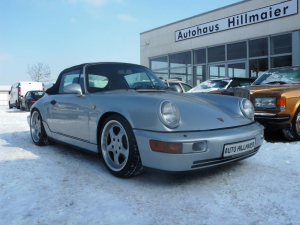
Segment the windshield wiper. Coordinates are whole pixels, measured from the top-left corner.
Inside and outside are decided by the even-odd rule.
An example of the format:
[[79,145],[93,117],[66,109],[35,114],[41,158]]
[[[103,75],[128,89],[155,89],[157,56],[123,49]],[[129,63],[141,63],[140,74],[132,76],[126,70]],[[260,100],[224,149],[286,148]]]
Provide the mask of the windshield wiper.
[[271,81],[273,82],[269,82],[265,84],[278,84],[276,83],[283,84],[289,84],[289,83],[282,81]]
[[141,89],[153,89],[156,87],[149,85],[138,85],[140,86],[136,86],[134,89],[134,90]]

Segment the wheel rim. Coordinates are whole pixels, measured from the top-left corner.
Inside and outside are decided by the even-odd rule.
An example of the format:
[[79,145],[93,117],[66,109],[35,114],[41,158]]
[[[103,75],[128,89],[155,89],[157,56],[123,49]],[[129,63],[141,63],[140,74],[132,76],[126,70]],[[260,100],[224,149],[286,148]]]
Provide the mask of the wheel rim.
[[300,135],[300,111],[297,115],[296,122],[296,130],[299,135]]
[[31,117],[31,131],[32,137],[35,142],[38,142],[40,140],[41,134],[41,119],[39,113],[36,111],[34,111]]
[[113,120],[107,123],[104,128],[102,133],[101,140],[101,145],[103,157],[107,165],[110,169],[114,171],[118,171],[122,170],[125,166],[127,162],[129,154],[129,146],[127,134],[125,130],[121,124],[117,121]]

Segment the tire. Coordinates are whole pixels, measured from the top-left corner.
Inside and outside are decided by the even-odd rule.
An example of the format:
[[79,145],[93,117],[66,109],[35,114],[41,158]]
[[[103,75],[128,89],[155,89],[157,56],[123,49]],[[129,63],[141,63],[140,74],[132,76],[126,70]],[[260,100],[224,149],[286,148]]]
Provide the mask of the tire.
[[29,112],[30,110],[29,105],[28,107],[28,103],[27,105],[25,101],[25,111]]
[[10,110],[11,109],[14,107],[10,104],[10,100],[8,104]]
[[16,101],[16,108],[19,109],[20,109],[20,102]]
[[292,123],[289,127],[282,130],[283,132],[284,137],[289,140],[294,141],[300,141],[300,107],[299,107],[296,112],[293,118]]
[[34,110],[31,115],[30,122],[30,129],[31,137],[35,145],[42,146],[48,145],[50,144],[50,140],[49,140],[45,131],[44,128],[42,121],[42,118],[40,114],[37,110]]
[[140,157],[138,148],[134,134],[130,125],[127,120],[123,117],[115,114],[108,117],[104,122],[101,129],[99,140],[102,155],[105,165],[109,172],[115,176],[123,178],[127,178],[140,173],[144,171]]

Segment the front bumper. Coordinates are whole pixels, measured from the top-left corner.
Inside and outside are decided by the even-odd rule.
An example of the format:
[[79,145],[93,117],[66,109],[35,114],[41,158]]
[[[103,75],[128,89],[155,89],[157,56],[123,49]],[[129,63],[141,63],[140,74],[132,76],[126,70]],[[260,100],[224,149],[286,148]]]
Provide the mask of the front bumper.
[[[142,162],[145,167],[168,171],[187,171],[216,166],[250,157],[258,151],[263,142],[263,128],[259,123],[254,123],[249,125],[233,128],[209,131],[163,133],[134,129],[134,131],[138,146]],[[226,158],[223,157],[223,149],[225,144],[245,141],[246,140],[255,139],[255,149],[252,151]],[[178,142],[183,143],[183,154],[174,154],[151,151],[149,143],[150,139],[168,142]],[[206,140],[207,146],[207,150],[202,152],[193,151],[193,144]]]
[[289,125],[288,121],[290,120],[290,115],[286,114],[281,115],[281,114],[263,113],[255,113],[255,120],[261,124],[268,130],[277,130],[288,127]]

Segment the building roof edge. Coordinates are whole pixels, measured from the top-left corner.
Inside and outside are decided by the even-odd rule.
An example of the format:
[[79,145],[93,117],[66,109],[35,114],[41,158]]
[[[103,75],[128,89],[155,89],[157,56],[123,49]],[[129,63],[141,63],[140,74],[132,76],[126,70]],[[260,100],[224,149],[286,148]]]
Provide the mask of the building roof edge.
[[217,11],[227,8],[240,4],[250,1],[253,1],[251,0],[243,0],[226,6],[225,6],[212,10],[190,17],[174,22],[161,26],[160,26],[156,28],[151,29],[140,33],[140,35],[156,30],[172,25],[177,23],[191,19],[197,17],[207,14]]

